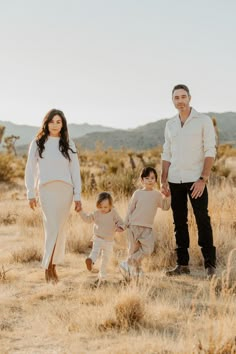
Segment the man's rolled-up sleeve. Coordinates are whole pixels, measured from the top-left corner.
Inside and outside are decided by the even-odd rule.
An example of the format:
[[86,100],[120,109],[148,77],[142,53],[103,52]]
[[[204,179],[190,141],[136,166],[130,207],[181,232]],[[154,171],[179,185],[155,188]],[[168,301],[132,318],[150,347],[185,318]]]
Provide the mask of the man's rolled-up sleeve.
[[216,136],[215,131],[211,118],[207,116],[205,121],[204,124],[203,134],[204,148],[204,153],[205,157],[211,157],[215,158],[216,152]]
[[163,152],[161,156],[162,158],[162,160],[171,162],[171,142],[168,130],[168,126],[166,124],[165,131],[165,141],[163,147]]

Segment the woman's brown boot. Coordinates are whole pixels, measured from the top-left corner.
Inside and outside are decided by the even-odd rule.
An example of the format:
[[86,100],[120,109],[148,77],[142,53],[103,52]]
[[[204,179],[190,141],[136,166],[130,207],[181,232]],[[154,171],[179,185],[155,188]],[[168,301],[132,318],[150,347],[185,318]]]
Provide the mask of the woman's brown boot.
[[45,269],[45,279],[47,283],[53,281],[53,279],[54,281],[53,270],[52,266],[49,265],[48,269]]
[[56,284],[59,280],[56,270],[56,266],[54,263],[52,266],[52,272],[53,278]]
[[47,283],[50,281],[49,278],[49,274],[48,269],[45,269],[45,279]]

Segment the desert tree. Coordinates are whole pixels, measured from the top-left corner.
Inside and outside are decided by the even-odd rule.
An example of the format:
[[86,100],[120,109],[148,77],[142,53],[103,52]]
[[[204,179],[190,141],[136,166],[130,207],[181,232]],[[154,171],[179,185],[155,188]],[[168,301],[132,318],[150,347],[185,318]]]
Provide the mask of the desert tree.
[[0,144],[1,144],[3,136],[4,136],[5,128],[5,126],[0,125]]
[[4,143],[3,147],[6,149],[8,154],[14,154],[15,156],[17,155],[16,151],[15,144],[18,139],[20,139],[20,137],[19,136],[11,135],[12,136],[8,136],[4,138]]

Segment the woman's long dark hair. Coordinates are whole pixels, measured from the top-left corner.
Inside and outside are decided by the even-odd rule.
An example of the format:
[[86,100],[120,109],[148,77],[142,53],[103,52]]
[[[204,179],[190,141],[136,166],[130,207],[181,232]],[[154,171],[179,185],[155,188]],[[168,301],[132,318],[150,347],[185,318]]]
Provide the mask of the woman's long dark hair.
[[70,161],[71,161],[71,159],[69,155],[69,149],[72,153],[76,153],[76,151],[73,151],[69,145],[69,137],[67,123],[65,116],[63,112],[57,109],[53,109],[48,112],[43,120],[42,126],[38,133],[36,137],[36,141],[40,158],[43,158],[42,154],[45,148],[45,143],[47,140],[49,135],[50,135],[48,127],[49,122],[52,120],[55,115],[61,116],[60,117],[62,121],[62,127],[60,133],[59,145],[59,149],[63,156]]

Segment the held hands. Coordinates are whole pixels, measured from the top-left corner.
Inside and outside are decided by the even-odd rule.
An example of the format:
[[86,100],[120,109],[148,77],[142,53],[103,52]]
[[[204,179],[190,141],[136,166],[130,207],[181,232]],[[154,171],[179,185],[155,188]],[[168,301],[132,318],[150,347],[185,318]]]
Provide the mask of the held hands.
[[204,180],[203,180],[200,179],[193,183],[193,184],[190,189],[191,191],[192,189],[191,197],[194,199],[196,199],[202,196],[203,193],[205,188],[205,184]]
[[166,197],[169,197],[171,195],[168,182],[163,182],[165,183],[161,183],[161,188],[160,190],[162,194]]
[[75,201],[75,208],[73,209],[77,212],[80,212],[82,210],[82,206],[81,201]]
[[116,227],[115,231],[118,232],[123,232],[125,230],[121,227]]
[[37,203],[35,198],[31,199],[29,199],[29,204],[30,208],[34,211],[37,206]]
[[[32,210],[35,210],[36,206],[37,208],[37,203],[35,198],[29,200],[29,205]],[[78,212],[82,210],[82,206],[81,201],[75,201],[75,211]]]

